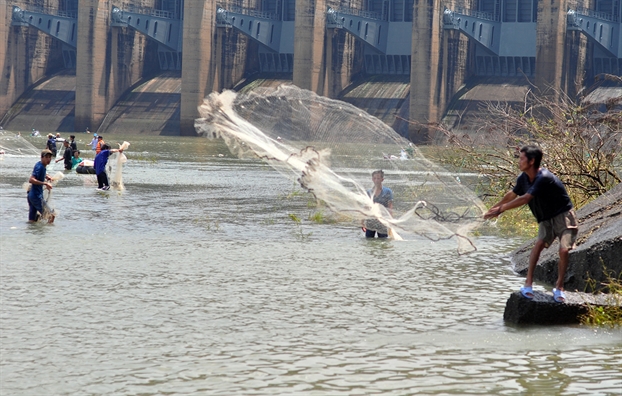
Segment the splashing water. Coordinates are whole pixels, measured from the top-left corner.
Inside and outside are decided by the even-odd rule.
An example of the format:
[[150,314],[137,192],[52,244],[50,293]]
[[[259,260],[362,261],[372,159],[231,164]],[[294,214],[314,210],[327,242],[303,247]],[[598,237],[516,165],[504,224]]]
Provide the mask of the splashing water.
[[[233,154],[242,157],[259,157],[284,175],[296,181],[331,210],[359,226],[364,222],[375,229],[388,228],[393,239],[409,239],[418,235],[434,240],[457,238],[459,253],[476,249],[467,234],[480,223],[485,208],[475,194],[456,180],[456,176],[426,159],[416,147],[378,119],[349,104],[317,95],[288,84],[275,88],[262,89],[243,95],[230,91],[210,94],[199,108],[201,117],[195,121],[196,131],[210,138],[223,138]],[[374,203],[367,191],[372,188],[371,173],[379,169],[385,170],[384,186],[393,189],[393,216],[384,206]]]

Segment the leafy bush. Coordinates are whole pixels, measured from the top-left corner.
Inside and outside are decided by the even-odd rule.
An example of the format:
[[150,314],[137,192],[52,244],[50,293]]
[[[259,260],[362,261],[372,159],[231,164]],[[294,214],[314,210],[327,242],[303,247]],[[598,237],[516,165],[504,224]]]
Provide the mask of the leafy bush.
[[[599,288],[607,293],[606,300],[609,305],[601,306],[587,303],[587,313],[581,316],[581,322],[588,325],[605,326],[613,327],[622,325],[622,283],[620,277],[617,278],[607,275],[607,281],[602,283]],[[597,290],[594,280],[592,285],[587,285],[593,290]],[[605,267],[605,274],[609,274],[608,273]]]

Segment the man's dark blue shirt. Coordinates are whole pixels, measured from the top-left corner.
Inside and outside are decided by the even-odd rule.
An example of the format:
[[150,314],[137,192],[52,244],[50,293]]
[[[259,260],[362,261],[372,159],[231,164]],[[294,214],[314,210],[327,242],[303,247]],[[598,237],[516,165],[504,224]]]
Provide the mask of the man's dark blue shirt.
[[570,198],[562,182],[555,175],[545,168],[540,168],[533,182],[530,182],[528,175],[523,172],[517,179],[516,185],[513,190],[516,195],[521,196],[528,193],[534,197],[528,204],[532,213],[535,217],[538,223],[552,218],[573,208]]

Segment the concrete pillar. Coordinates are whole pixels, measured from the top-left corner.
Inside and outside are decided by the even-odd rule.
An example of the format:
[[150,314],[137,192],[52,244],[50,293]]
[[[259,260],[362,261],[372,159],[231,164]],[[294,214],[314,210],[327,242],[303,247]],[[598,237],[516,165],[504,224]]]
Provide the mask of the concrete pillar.
[[325,70],[325,75],[324,96],[332,98],[337,98],[342,91],[350,84],[353,75],[359,73],[363,63],[362,51],[355,51],[356,40],[351,34],[339,29],[328,29],[326,33]]
[[214,84],[214,68],[213,63],[212,42],[215,32],[216,2],[201,0],[184,0],[183,48],[180,115],[180,134],[186,136],[192,136],[196,134],[194,127],[194,121],[198,116],[198,108],[205,96],[211,92]]
[[108,44],[111,3],[107,0],[78,0],[78,28],[76,58],[76,91],[74,128],[79,131],[83,131],[88,127],[93,131],[97,129],[103,120],[108,110],[107,98],[108,92],[107,86],[108,82],[107,77],[110,65],[110,61]]
[[111,78],[111,86],[109,92],[110,95],[115,96],[117,91],[121,91],[123,88],[123,79],[120,75],[119,64],[119,41],[120,29],[111,29],[110,40],[110,48],[111,46],[110,55],[110,73],[113,78]]
[[428,131],[425,124],[438,122],[443,109],[439,105],[439,95],[441,87],[441,73],[440,69],[441,53],[441,16],[442,8],[439,0],[414,0],[412,43],[410,100],[410,119],[424,125],[410,124],[409,129],[411,140],[418,142],[423,142],[427,140]]
[[216,28],[214,38],[215,36],[214,66],[213,91],[221,92],[224,87],[224,73],[223,66],[224,68],[223,51],[223,42],[225,38],[224,36],[226,28]]
[[557,98],[562,86],[563,69],[564,61],[564,43],[566,35],[566,13],[568,9],[567,0],[538,0],[538,15],[536,39],[536,64],[535,83],[542,93],[553,98]]
[[324,82],[324,48],[326,16],[326,5],[325,0],[297,0],[296,5],[295,17],[294,50],[293,83],[298,87],[310,90],[323,96]]
[[334,68],[338,66],[333,63],[337,60],[333,58],[333,42],[336,38],[337,33],[335,29],[331,29],[326,31],[326,57],[325,62],[326,66],[325,71],[324,86],[322,90],[325,96],[330,97],[334,97],[332,94],[333,89],[332,89],[335,83],[335,72]]
[[[28,9],[29,4],[23,0],[13,2],[3,2],[0,7],[0,121],[18,98],[33,84],[45,76],[50,62],[50,52],[54,50],[51,45],[51,38],[31,27],[17,27],[11,26],[12,14],[12,5],[16,5],[23,9]],[[32,128],[39,127],[34,118]],[[59,56],[58,60],[63,59]]]
[[565,43],[564,56],[564,64],[561,89],[570,97],[574,97],[585,85],[587,76],[590,75],[591,63],[587,60],[592,58],[592,52],[588,46],[588,38],[582,33],[577,31],[567,32]]
[[1,7],[0,5],[0,54],[4,54],[0,64],[1,69],[0,72],[0,96],[0,119],[9,109],[12,103],[11,82],[12,73],[11,63],[8,51],[9,46],[8,46],[10,27],[11,15],[10,8],[4,0]]

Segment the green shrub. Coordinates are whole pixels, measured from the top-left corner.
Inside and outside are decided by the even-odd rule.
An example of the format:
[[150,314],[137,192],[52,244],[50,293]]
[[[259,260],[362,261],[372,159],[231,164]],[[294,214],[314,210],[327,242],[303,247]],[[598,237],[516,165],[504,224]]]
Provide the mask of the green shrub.
[[[592,285],[587,286],[593,290],[597,288],[607,292],[606,301],[609,305],[605,306],[595,305],[587,303],[587,312],[581,316],[581,323],[589,325],[614,327],[622,325],[622,284],[620,276],[616,279],[607,274],[607,281],[597,285],[595,281],[591,281]],[[604,273],[609,274],[604,267]]]
[[[541,147],[544,153],[542,165],[557,175],[565,185],[572,200],[577,208],[600,196],[622,180],[617,166],[622,143],[622,97],[610,99],[606,104],[605,111],[600,111],[601,104],[593,104],[571,99],[562,93],[557,93],[554,100],[551,95],[538,95],[529,89],[522,106],[490,102],[485,105],[474,124],[478,127],[470,132],[458,131],[441,124],[436,126],[436,130],[445,136],[446,146],[429,152],[440,162],[456,171],[476,172],[480,175],[477,185],[473,186],[487,204],[491,204],[513,186],[518,174],[518,149],[527,144],[535,144]],[[610,76],[615,79],[622,81],[619,77]]]

